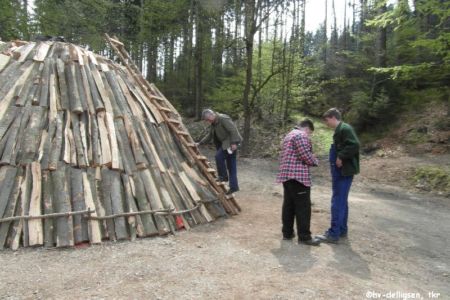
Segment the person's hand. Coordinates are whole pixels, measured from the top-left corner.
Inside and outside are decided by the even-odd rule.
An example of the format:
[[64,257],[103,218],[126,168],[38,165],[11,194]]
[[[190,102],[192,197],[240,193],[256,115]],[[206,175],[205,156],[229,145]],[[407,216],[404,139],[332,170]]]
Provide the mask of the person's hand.
[[342,160],[339,158],[337,158],[336,161],[336,165],[339,169],[340,168],[343,166]]
[[237,145],[235,144],[231,144],[231,149],[232,151],[236,151],[237,149]]

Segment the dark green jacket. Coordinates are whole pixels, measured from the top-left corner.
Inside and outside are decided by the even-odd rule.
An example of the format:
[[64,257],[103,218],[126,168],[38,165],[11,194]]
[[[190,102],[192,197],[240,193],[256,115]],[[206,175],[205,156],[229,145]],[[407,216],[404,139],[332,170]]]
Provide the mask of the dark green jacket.
[[204,144],[213,140],[215,134],[218,139],[222,144],[222,149],[225,150],[230,147],[231,144],[239,144],[242,140],[242,138],[238,131],[238,130],[232,120],[228,115],[222,114],[217,113],[216,119],[213,124],[211,124],[209,133],[200,142],[200,144]]
[[360,143],[356,134],[353,128],[348,124],[341,121],[335,130],[333,137],[333,141],[336,147],[337,157],[341,159],[343,163],[342,169],[341,171],[343,176],[349,176],[358,174],[360,171],[360,159],[359,155]]

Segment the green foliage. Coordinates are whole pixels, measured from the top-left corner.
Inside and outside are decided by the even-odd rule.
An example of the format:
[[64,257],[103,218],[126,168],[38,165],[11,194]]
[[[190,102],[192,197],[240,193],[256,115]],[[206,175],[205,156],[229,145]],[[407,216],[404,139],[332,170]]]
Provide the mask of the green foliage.
[[377,123],[388,120],[392,118],[394,112],[392,109],[393,104],[385,90],[380,91],[374,98],[366,92],[362,91],[357,91],[352,94],[350,105],[350,109],[346,116],[347,118],[355,127],[364,128],[364,125]]
[[419,187],[429,190],[430,189],[437,192],[442,192],[450,196],[450,170],[446,169],[442,167],[428,166],[416,168],[415,173],[412,178],[415,183]]
[[83,45],[88,45],[96,51],[104,49],[105,45],[103,38],[103,34],[108,31],[106,25],[108,18],[107,11],[113,9],[114,5],[105,0],[94,0],[87,2],[83,1],[57,0],[36,0],[35,3],[36,8],[35,13],[35,18],[37,25],[37,33],[54,36],[63,36],[69,41]]
[[5,41],[13,39],[24,39],[29,38],[29,26],[27,17],[27,13],[25,9],[21,4],[21,1],[15,0],[0,0],[0,38]]
[[[384,68],[369,68],[369,70],[379,74],[383,74],[388,75],[392,79],[406,82],[411,81],[422,81],[421,84],[427,83],[431,85],[441,81],[450,79],[450,53],[449,49],[450,41],[450,34],[448,31],[448,21],[450,17],[450,3],[447,1],[432,0],[428,1],[416,1],[416,11],[414,15],[410,12],[408,4],[403,1],[393,9],[377,16],[366,23],[374,27],[385,27],[392,26],[393,34],[393,38],[391,42],[391,49],[396,55],[393,61],[395,65]],[[430,20],[434,20],[433,25],[429,24]]]
[[226,113],[233,117],[237,117],[242,111],[241,101],[242,93],[242,89],[243,83],[245,79],[244,72],[240,72],[234,76],[226,77],[222,78],[220,83],[217,88],[212,89],[211,92],[206,94],[206,100],[204,104],[209,107],[220,112]]

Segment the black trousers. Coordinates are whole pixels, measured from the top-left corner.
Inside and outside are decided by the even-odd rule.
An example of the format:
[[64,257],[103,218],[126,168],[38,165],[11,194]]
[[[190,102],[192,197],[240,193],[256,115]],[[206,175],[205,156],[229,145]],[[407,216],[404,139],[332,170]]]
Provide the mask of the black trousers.
[[310,188],[295,180],[289,180],[283,183],[284,193],[284,200],[282,210],[282,232],[284,237],[291,237],[293,233],[294,220],[296,219],[298,239],[302,241],[311,239],[310,225],[311,215],[311,207]]

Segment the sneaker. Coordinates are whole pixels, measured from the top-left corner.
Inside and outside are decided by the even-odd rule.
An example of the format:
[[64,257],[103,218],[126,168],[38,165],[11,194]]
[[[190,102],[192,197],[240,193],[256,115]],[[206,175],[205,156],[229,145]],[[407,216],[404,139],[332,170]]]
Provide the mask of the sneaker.
[[348,237],[348,233],[346,231],[345,233],[341,233],[340,236],[340,238],[347,238]]
[[230,188],[226,193],[226,195],[230,195],[234,193],[235,192],[239,191],[239,189],[232,189]]
[[339,239],[340,238],[336,238],[332,237],[327,233],[323,234],[325,235],[319,235],[315,237],[321,241],[321,242],[333,244],[337,244]]
[[291,239],[295,238],[295,234],[293,232],[291,235],[287,236],[283,235],[283,240],[293,240]]
[[302,244],[312,246],[319,246],[321,242],[322,241],[317,238],[318,237],[314,237],[308,240],[300,240],[299,239],[298,244]]

